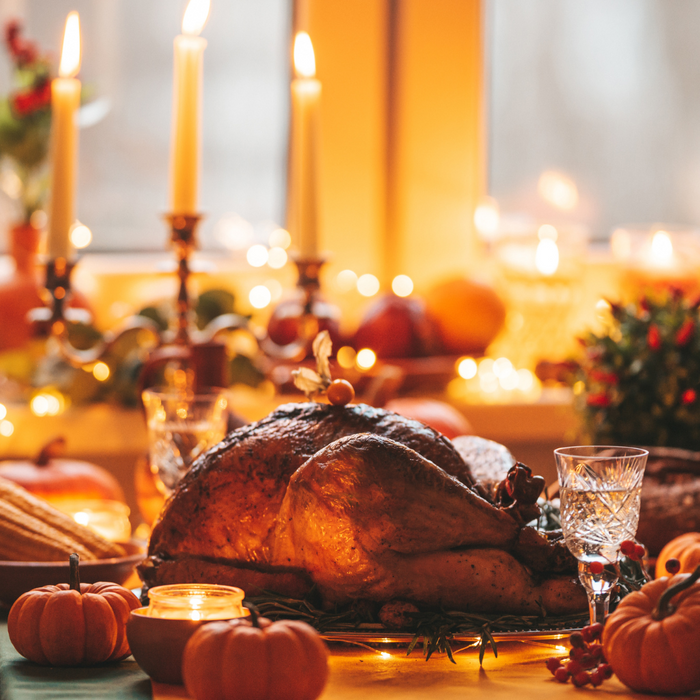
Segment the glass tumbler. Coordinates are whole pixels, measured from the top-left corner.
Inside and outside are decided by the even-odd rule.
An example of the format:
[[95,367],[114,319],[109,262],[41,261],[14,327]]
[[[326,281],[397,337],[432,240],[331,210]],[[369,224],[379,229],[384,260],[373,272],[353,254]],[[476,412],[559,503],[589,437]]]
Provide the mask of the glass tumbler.
[[588,594],[591,623],[603,620],[608,613],[610,592],[618,577],[616,564],[618,560],[622,541],[634,539],[639,519],[642,479],[649,451],[640,448],[609,446],[576,446],[556,449],[555,454],[560,490],[562,530],[567,547],[578,560],[579,577]]
[[150,468],[155,477],[158,489],[167,497],[198,457],[226,436],[228,415],[228,398],[225,390],[212,388],[200,393],[179,392],[173,389],[146,389],[142,395],[146,411],[149,445]]

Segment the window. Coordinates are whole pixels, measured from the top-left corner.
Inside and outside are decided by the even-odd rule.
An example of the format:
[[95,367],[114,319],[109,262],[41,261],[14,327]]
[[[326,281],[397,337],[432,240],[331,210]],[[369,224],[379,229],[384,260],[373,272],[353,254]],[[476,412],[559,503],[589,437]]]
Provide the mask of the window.
[[[103,116],[97,123],[81,130],[77,215],[93,232],[92,252],[123,250],[163,250],[167,240],[166,226],[159,217],[167,211],[170,149],[173,39],[179,32],[186,1],[160,0],[28,0],[19,3],[4,0],[0,5],[5,20],[17,10],[24,18],[27,36],[58,56],[66,14],[73,9],[80,11],[83,43],[83,62],[80,76],[93,104],[91,117]],[[214,0],[209,21],[202,35],[209,41],[204,58],[203,147],[200,211],[207,216],[199,232],[202,248],[220,247],[217,225],[233,212],[257,226],[267,221],[282,221],[284,202],[289,80],[288,51],[291,4],[285,0]]]

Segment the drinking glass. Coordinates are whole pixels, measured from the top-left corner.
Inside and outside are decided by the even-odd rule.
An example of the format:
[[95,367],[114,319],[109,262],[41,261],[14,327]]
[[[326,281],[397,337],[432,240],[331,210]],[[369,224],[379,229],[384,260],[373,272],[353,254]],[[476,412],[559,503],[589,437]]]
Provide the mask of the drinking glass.
[[226,391],[212,388],[200,393],[183,392],[172,389],[146,389],[142,395],[146,412],[149,444],[150,470],[156,478],[156,485],[166,498],[198,457],[223,439],[227,432],[228,400]]
[[639,518],[641,487],[648,451],[640,448],[608,446],[574,446],[554,450],[560,487],[561,519],[563,533],[567,547],[578,560],[579,577],[588,594],[591,623],[598,621],[602,622],[608,611],[610,592],[618,577],[616,564],[619,556],[620,543],[634,538]]

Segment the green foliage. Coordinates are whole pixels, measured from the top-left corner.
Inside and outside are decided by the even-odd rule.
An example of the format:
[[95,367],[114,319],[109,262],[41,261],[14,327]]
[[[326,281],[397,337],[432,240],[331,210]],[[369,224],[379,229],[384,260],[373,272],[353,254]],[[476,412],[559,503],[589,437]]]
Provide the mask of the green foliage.
[[680,447],[700,450],[700,342],[698,302],[692,302],[676,290],[654,297],[644,297],[640,302],[627,306],[611,305],[611,320],[607,332],[599,335],[590,333],[580,340],[585,350],[581,367],[578,402],[584,415],[589,439],[594,443]]

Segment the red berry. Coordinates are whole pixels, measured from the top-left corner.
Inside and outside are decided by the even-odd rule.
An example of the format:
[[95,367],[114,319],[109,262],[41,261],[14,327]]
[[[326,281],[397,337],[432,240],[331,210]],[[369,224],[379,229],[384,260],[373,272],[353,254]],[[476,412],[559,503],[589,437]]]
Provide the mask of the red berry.
[[646,550],[644,546],[640,544],[639,544],[635,546],[635,556],[637,560],[639,560],[643,559],[646,554]]
[[589,569],[590,573],[594,575],[598,575],[602,574],[604,570],[604,566],[602,562],[598,561],[594,561],[589,564]]
[[593,644],[589,646],[589,651],[593,659],[600,659],[603,655],[603,647],[599,644]]
[[583,671],[572,677],[572,683],[577,687],[582,687],[586,685],[591,682],[591,678],[589,672]]
[[600,686],[603,682],[603,677],[599,670],[597,669],[590,673],[590,678],[591,682],[594,687]]
[[561,667],[561,659],[554,657],[550,657],[546,662],[547,669],[554,675],[556,673],[557,669]]
[[569,640],[572,647],[577,648],[584,648],[585,642],[583,636],[580,632],[576,631],[576,632],[571,633]]
[[588,626],[587,628],[589,631],[591,637],[591,641],[598,639],[602,635],[603,629],[603,623],[597,622]]
[[570,674],[568,672],[562,665],[555,671],[554,675],[555,679],[561,683],[566,683],[568,680]]
[[608,679],[612,677],[613,673],[613,670],[610,664],[603,663],[598,665],[598,671],[600,672],[604,679]]
[[633,555],[635,551],[636,545],[634,541],[630,540],[626,540],[621,543],[620,548],[622,554],[629,557]]
[[675,558],[671,558],[666,561],[665,566],[666,570],[669,574],[674,575],[680,571],[681,567],[680,561]]
[[578,660],[581,665],[586,669],[587,669],[597,665],[593,658],[589,653],[584,653]]
[[565,667],[567,671],[571,676],[575,676],[577,674],[581,673],[584,669],[578,661],[572,660],[565,663]]
[[570,659],[578,661],[585,653],[585,649],[579,647],[575,647],[570,650],[569,655]]
[[336,379],[329,385],[327,392],[327,397],[330,403],[337,406],[344,406],[353,401],[355,394],[353,386],[347,381],[343,379]]

